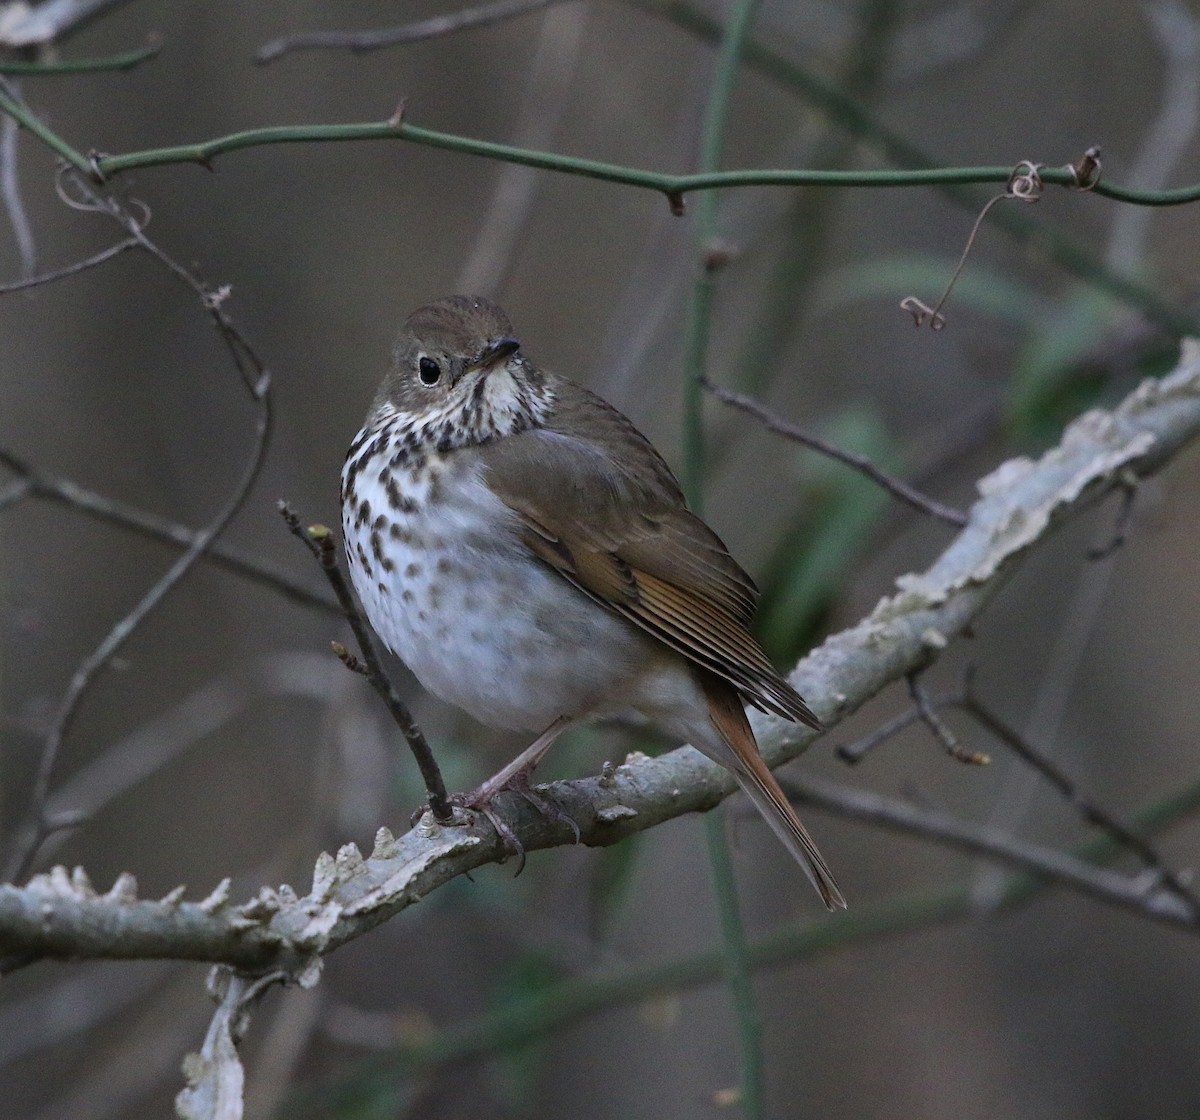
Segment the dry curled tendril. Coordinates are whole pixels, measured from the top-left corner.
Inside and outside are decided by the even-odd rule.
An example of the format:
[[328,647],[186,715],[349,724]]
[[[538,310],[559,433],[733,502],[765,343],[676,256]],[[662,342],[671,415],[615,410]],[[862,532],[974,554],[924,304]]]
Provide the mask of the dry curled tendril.
[[[55,187],[59,199],[69,208],[83,212],[103,213],[118,217],[122,207],[116,202],[97,193],[88,187],[76,169],[68,164],[61,164],[56,172]],[[135,236],[144,231],[151,221],[152,213],[149,206],[139,198],[129,196],[124,199],[124,206],[135,208],[141,213],[139,217],[126,213],[129,231]]]
[[[946,319],[941,310],[947,301],[964,267],[984,219],[995,204],[1008,198],[1029,203],[1037,202],[1045,188],[1040,172],[1044,165],[1022,160],[1015,167],[1010,175],[1004,191],[987,201],[976,218],[958,263],[940,299],[931,307],[915,296],[908,296],[900,302],[900,307],[912,316],[915,327],[919,328],[928,323],[931,330],[940,331],[946,324]],[[1094,146],[1087,149],[1079,161],[1065,166],[1071,177],[1070,189],[1089,192],[1099,183],[1102,170],[1099,147]]]

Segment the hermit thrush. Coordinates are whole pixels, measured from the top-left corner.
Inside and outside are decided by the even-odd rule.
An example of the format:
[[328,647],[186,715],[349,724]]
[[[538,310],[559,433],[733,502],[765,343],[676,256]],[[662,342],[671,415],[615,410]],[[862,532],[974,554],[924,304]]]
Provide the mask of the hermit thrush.
[[363,427],[349,449],[342,475],[343,534],[352,579],[372,626],[428,690],[492,727],[546,731],[544,745],[571,722],[633,711],[728,768],[832,908],[846,904],[827,866],[760,755],[742,703],[818,728],[819,722],[796,691],[776,672],[747,628],[758,600],[756,587],[711,529],[687,509],[681,489],[666,463],[623,414],[565,377],[540,370],[524,357],[505,312],[484,299],[458,296],[432,303],[410,315]]

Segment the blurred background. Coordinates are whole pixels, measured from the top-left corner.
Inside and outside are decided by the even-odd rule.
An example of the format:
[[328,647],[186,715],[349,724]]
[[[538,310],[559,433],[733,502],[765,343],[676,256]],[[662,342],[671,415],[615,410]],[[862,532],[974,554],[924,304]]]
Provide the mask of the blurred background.
[[[572,375],[622,408],[678,467],[686,310],[700,261],[695,207],[674,218],[660,195],[394,142],[258,147],[200,165],[141,170],[123,181],[154,215],[148,232],[208,284],[232,286],[226,309],[272,371],[276,424],[267,464],[227,540],[322,594],[321,576],[274,511],[285,496],[305,520],[337,524],[338,472],[408,310],[454,290],[497,297],[535,362]],[[977,478],[1009,455],[1038,452],[1080,408],[1114,401],[1174,359],[1171,332],[1093,283],[1100,267],[1141,281],[1182,314],[1195,307],[1200,209],[1141,209],[1051,188],[1036,206],[1004,201],[990,212],[938,333],[915,329],[898,300],[941,294],[988,191],[742,189],[721,194],[710,377],[763,399],[780,416],[917,481],[943,501],[967,507]],[[1076,1119],[1191,1116],[1200,1108],[1200,959],[1193,939],[1058,889],[996,914],[999,873],[986,862],[809,809],[805,814],[852,907],[827,917],[775,839],[735,801],[725,808],[749,938],[845,925],[820,951],[796,949],[757,971],[768,1116]],[[664,983],[653,970],[706,958],[720,946],[701,820],[686,817],[611,850],[557,850],[465,878],[331,957],[316,990],[272,993],[245,1042],[250,1117],[736,1116],[737,1027],[720,981]],[[196,898],[231,874],[235,899],[284,881],[306,891],[316,852],[403,826],[422,793],[414,768],[378,700],[327,652],[338,618],[202,562],[136,634],[90,695],[58,761],[50,804],[92,810],[85,825],[48,843],[39,865],[83,863],[102,890],[127,869],[151,898],[183,882]],[[63,58],[109,55],[162,35],[158,57],[129,72],[21,79],[27,102],[78,149],[117,153],[209,138],[258,125],[382,121],[406,98],[408,121],[433,129],[652,169],[691,170],[728,5],[709,0],[571,0],[486,28],[366,54],[313,50],[254,65],[263,44],[287,32],[380,28],[455,10],[444,2],[139,3],[121,4],[64,44]],[[881,129],[944,165],[1066,164],[1099,143],[1107,179],[1150,188],[1190,183],[1200,175],[1200,10],[1175,0],[764,1],[731,107],[726,167],[885,167]],[[1086,553],[1113,536],[1114,504],[1073,523],[1042,550],[926,679],[931,690],[954,688],[968,662],[986,701],[1056,760],[1094,800],[1124,818],[1195,781],[1195,699],[1200,678],[1200,454],[1193,450],[1137,494],[1125,548],[1096,563]],[[193,528],[213,517],[245,468],[255,417],[222,343],[192,294],[146,255],[130,253],[82,275],[0,299],[0,446],[43,471]],[[709,400],[706,515],[765,592],[760,632],[781,667],[871,608],[902,572],[924,568],[952,538],[949,528],[891,501],[858,477]],[[39,963],[0,984],[0,1113],[42,1120],[96,1120],[169,1115],[184,1052],[198,1048],[210,1013],[200,965]],[[59,503],[29,497],[0,510],[0,837],[21,821],[46,728],[76,667],[179,553]],[[990,767],[959,766],[918,726],[849,769],[832,751],[909,707],[898,684],[787,769],[869,788],[1067,848],[1093,835],[1066,804],[964,716],[946,716],[967,744],[994,756]],[[50,153],[22,134],[15,164],[41,271],[71,264],[121,237],[115,225],[60,203]],[[522,746],[431,700],[395,668],[454,788],[472,787]],[[607,730],[576,735],[546,763],[545,777],[589,773],[644,742]],[[867,135],[854,135],[809,95],[815,75],[865,107]],[[1033,221],[1094,260],[1082,276],[1009,227]],[[971,900],[952,921],[915,921],[921,899],[955,885]],[[1190,823],[1159,840],[1166,860],[1189,868],[1199,833]],[[539,1033],[536,1023],[581,991],[598,1008]],[[18,278],[23,262],[3,222],[0,276]],[[868,938],[858,923],[885,910],[900,916]],[[595,995],[614,976],[622,998]]]

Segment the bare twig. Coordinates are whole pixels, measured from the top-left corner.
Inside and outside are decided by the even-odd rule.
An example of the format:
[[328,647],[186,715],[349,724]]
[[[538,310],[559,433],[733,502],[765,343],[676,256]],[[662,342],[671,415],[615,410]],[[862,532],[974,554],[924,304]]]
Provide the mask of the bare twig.
[[114,197],[98,195],[82,176],[74,175],[72,182],[78,196],[75,206],[104,214],[124,227],[132,237],[202,298],[202,303],[218,329],[249,392],[257,415],[251,452],[241,478],[223,507],[129,613],[117,622],[93,652],[81,662],[69,684],[45,740],[34,781],[26,819],[14,841],[3,877],[12,881],[25,875],[54,823],[47,818],[46,805],[52,778],[62,744],[91,685],[128,639],[207,550],[244,504],[264,461],[271,428],[270,379],[264,365],[222,309],[221,302],[203,284],[147,237],[140,223]]
[[923,512],[960,528],[968,522],[966,514],[922,494],[901,480],[882,471],[866,457],[840,449],[780,418],[755,399],[719,386],[704,378],[702,382],[704,388],[721,401],[752,416],[771,432],[800,443],[842,463],[863,474],[898,499]]
[[1136,855],[1164,886],[1188,904],[1196,914],[1200,914],[1200,902],[1174,871],[1166,866],[1158,852],[1148,843],[1106,810],[1083,795],[1075,782],[1052,762],[1050,758],[982,702],[975,694],[969,682],[962,701],[962,708],[1048,782],[1078,811],[1085,821],[1103,830],[1116,842]]
[[950,754],[965,762],[987,761],[989,756],[964,750],[956,737],[936,713],[939,708],[952,707],[965,711],[977,722],[1012,749],[1014,753],[1048,781],[1089,823],[1103,830],[1119,846],[1134,852],[1165,886],[1200,911],[1200,902],[1177,874],[1167,867],[1157,851],[1105,809],[1084,797],[1074,782],[1026,738],[999,717],[978,698],[973,688],[974,671],[968,667],[961,691],[933,698],[926,694],[915,674],[909,674],[909,686],[914,702],[913,708],[890,721],[855,743],[838,749],[836,753],[847,762],[857,763],[873,748],[900,731],[918,721],[924,721]]
[[[834,752],[841,760],[851,765],[861,762],[866,755],[891,738],[914,724],[924,720],[924,714],[918,707],[914,706],[881,725],[868,734],[851,743],[839,745]],[[961,704],[962,692],[926,699],[926,707],[935,711],[943,707]]]
[[452,13],[381,30],[358,32],[323,32],[303,33],[280,37],[265,44],[255,53],[254,62],[265,65],[292,51],[320,49],[344,49],[359,53],[430,39],[485,26],[536,11],[560,0],[496,0],[490,3]]
[[[54,282],[77,274],[100,265],[130,249],[138,247],[138,241],[129,237],[85,259],[52,271],[26,277],[21,280],[0,284],[0,295],[7,294]],[[5,118],[6,122],[12,118]]]
[[1124,546],[1138,488],[1137,478],[1128,478],[1120,489],[1120,500],[1111,537],[1106,544],[1090,548],[1087,553],[1088,560],[1099,561],[1107,558]]
[[[199,531],[118,500],[96,493],[70,480],[45,473],[0,446],[0,463],[19,476],[11,485],[0,490],[0,510],[14,501],[30,495],[59,503],[87,514],[103,522],[123,528],[151,540],[186,548],[194,545]],[[233,546],[219,540],[214,542],[204,556],[206,562],[270,588],[281,595],[302,605],[329,613],[340,613],[340,607],[330,595],[312,589],[262,560],[245,554]]]
[[943,843],[1048,877],[1099,900],[1172,925],[1196,928],[1198,916],[1194,900],[1180,898],[1173,890],[1164,890],[1158,876],[1132,877],[1090,864],[1062,851],[1021,841],[1000,830],[963,821],[950,815],[866,791],[808,778],[801,782],[782,779],[781,784],[790,797],[854,819],[867,821]]
[[116,624],[91,654],[81,662],[68,686],[44,745],[31,796],[27,822],[15,843],[4,873],[5,880],[14,881],[25,875],[43,841],[59,827],[45,815],[45,807],[56,762],[63,742],[73,723],[83,699],[99,673],[112,659],[132,634],[188,572],[242,506],[260,470],[268,441],[270,426],[269,398],[265,394],[259,399],[260,409],[251,457],[235,490],[224,506],[204,530],[198,533],[194,542],[147,592],[133,609]]
[[941,718],[920,682],[918,672],[911,672],[907,677],[909,691],[919,719],[926,724],[937,740],[951,757],[960,762],[973,765],[988,765],[992,759],[987,755],[964,747],[950,728]]
[[286,501],[279,501],[278,508],[289,529],[319,561],[358,643],[362,656],[360,663],[339,643],[333,643],[335,652],[352,671],[362,673],[381,697],[412,751],[425,782],[430,811],[439,823],[446,824],[455,818],[438,764],[419,726],[383,669],[368,626],[358,609],[337,560],[337,551],[333,534],[325,526],[302,527],[300,520]]

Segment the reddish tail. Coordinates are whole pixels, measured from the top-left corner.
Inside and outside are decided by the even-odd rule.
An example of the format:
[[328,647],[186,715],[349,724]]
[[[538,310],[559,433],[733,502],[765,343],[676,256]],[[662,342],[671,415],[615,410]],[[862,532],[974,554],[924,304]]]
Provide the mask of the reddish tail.
[[740,700],[734,688],[725,681],[709,674],[704,674],[703,686],[709,700],[710,720],[732,755],[727,765],[765,820],[801,866],[830,910],[846,907],[846,902],[822,856],[762,757]]

